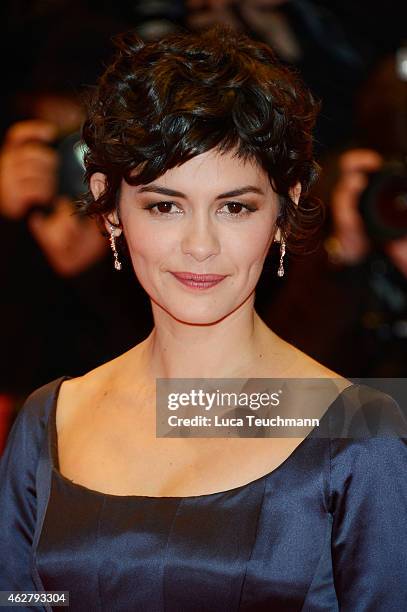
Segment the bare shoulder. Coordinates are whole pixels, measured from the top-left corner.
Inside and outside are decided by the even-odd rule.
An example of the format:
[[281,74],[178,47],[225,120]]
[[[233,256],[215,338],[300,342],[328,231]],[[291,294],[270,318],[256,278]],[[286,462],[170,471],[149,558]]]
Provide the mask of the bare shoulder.
[[[274,336],[270,344],[272,348],[267,355],[267,365],[271,373],[268,377],[283,379],[284,389],[284,400],[281,405],[281,410],[287,411],[287,414],[293,414],[320,419],[343,391],[353,385],[350,381],[333,370],[325,366],[296,347],[280,338]],[[280,368],[276,369],[275,362],[282,364]]]
[[271,371],[275,370],[274,361],[278,360],[281,365],[278,375],[285,378],[312,379],[317,378],[331,379],[340,392],[353,383],[338,373],[322,364],[293,345],[284,340],[273,333],[273,352],[268,354],[268,361]]
[[326,378],[339,379],[349,383],[346,379],[336,372],[325,366],[302,351],[290,344],[287,343],[293,357],[292,368],[294,373],[296,373],[299,377],[320,378]]
[[56,420],[57,430],[62,430],[65,425],[73,420],[76,414],[85,406],[94,406],[99,404],[102,397],[114,393],[115,390],[120,389],[123,372],[126,368],[130,360],[136,364],[138,353],[143,342],[128,351],[112,360],[101,365],[81,376],[65,380],[61,385],[58,397]]

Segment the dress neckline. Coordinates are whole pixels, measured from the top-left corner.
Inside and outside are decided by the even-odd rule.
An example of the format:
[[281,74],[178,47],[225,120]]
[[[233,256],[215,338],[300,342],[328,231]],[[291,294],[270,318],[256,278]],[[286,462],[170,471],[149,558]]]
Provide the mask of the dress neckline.
[[[58,398],[61,385],[65,381],[74,378],[70,376],[63,376],[55,381],[55,386],[53,390],[52,403],[47,429],[48,433],[48,440],[49,458],[52,471],[58,479],[75,489],[83,491],[95,496],[99,496],[111,499],[126,500],[133,500],[142,499],[178,501],[185,500],[202,499],[206,499],[237,494],[248,487],[253,486],[269,478],[286,467],[292,461],[302,448],[313,436],[316,427],[311,430],[294,449],[278,466],[266,473],[250,481],[239,486],[216,492],[196,495],[176,496],[155,496],[138,494],[124,495],[112,494],[87,487],[68,478],[62,474],[60,470],[58,448],[58,435],[56,425],[56,411]],[[343,389],[329,406],[320,419],[320,422],[327,417],[328,413],[337,400],[350,388],[353,388],[360,385],[353,383]]]

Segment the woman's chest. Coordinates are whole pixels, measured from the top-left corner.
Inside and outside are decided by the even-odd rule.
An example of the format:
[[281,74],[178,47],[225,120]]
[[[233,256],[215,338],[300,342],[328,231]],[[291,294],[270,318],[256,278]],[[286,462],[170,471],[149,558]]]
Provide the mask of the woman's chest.
[[53,472],[51,492],[36,555],[38,572],[46,590],[70,590],[74,610],[114,610],[185,611],[263,610],[278,609],[301,610],[310,587],[325,576],[326,597],[332,597],[332,584],[326,578],[330,571],[329,545],[330,531],[330,516],[326,511],[326,478],[323,459],[312,461],[304,455],[305,461],[292,463],[268,476],[256,480],[245,486],[220,493],[193,497],[122,497],[103,495],[70,483]]
[[145,418],[141,427],[133,420],[116,420],[113,428],[109,419],[105,423],[99,418],[96,422],[82,420],[80,426],[73,425],[59,433],[57,454],[59,470],[68,479],[94,490],[114,495],[183,496],[207,494],[240,486],[274,470],[287,459],[304,438],[182,438],[161,438],[156,436],[155,423],[147,423]]

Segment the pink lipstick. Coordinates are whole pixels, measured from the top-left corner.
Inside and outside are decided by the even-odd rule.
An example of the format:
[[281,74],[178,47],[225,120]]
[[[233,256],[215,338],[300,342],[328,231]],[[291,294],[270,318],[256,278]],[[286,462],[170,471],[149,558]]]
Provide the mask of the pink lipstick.
[[225,275],[211,274],[196,274],[188,272],[172,272],[173,276],[183,284],[189,287],[196,289],[207,289],[212,287],[216,285],[222,281],[226,277]]

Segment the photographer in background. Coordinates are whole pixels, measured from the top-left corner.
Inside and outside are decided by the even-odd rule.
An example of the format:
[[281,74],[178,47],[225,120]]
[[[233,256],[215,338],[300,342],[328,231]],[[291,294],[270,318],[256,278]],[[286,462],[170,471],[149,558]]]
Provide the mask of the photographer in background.
[[[69,127],[79,128],[79,121],[73,126],[66,126],[75,118],[80,119],[79,111],[73,103],[69,109],[69,100],[55,97],[45,101],[44,106],[49,113],[49,120],[39,119],[19,122],[10,127],[6,135],[0,154],[0,214],[7,219],[20,221],[26,220],[30,231],[55,272],[62,277],[74,276],[82,272],[108,253],[108,245],[93,221],[82,219],[75,215],[73,202],[67,195],[58,193],[58,167],[60,162],[57,151],[50,146],[55,139]],[[58,115],[61,119],[61,124],[57,124]]]
[[329,367],[348,377],[407,377],[407,236],[383,242],[380,246],[371,238],[360,210],[360,200],[369,183],[371,174],[380,171],[384,166],[384,158],[377,151],[369,149],[351,149],[340,156],[337,163],[337,177],[329,198],[330,223],[326,230],[326,237],[317,251],[301,259],[292,258],[284,286],[275,300],[271,300],[264,310],[265,319],[273,324],[277,334],[290,342],[295,339],[299,347]]
[[[405,377],[407,373],[407,173],[406,169],[407,119],[407,84],[400,69],[402,50],[398,54],[386,57],[377,67],[358,94],[356,121],[358,129],[354,136],[354,146],[331,159],[330,166],[325,165],[317,194],[328,203],[329,222],[320,249],[302,261],[292,260],[286,284],[275,302],[268,305],[266,318],[283,338],[293,342],[329,367],[348,377]],[[308,277],[306,288],[303,280]]]
[[151,316],[148,302],[137,283],[125,282],[131,271],[123,255],[123,268],[119,273],[114,270],[109,244],[93,220],[80,218],[75,212],[74,197],[61,188],[61,170],[69,150],[60,147],[66,136],[80,130],[82,111],[78,102],[82,87],[94,82],[111,47],[110,39],[115,30],[113,23],[79,23],[73,18],[72,23],[56,24],[53,33],[48,35],[29,78],[15,98],[15,122],[7,129],[0,151],[0,275],[2,286],[0,340],[1,351],[0,390],[16,400],[51,378],[66,374],[76,376],[125,350],[133,343],[141,340],[150,332]]
[[[379,206],[377,192],[368,198],[367,188],[372,185],[372,175],[383,182],[384,159],[377,151],[366,149],[352,149],[340,157],[340,177],[331,197],[332,233],[325,244],[329,258],[335,268],[354,270],[364,294],[364,298],[360,305],[360,326],[363,331],[363,344],[366,351],[365,369],[369,375],[380,377],[403,377],[407,375],[407,192],[399,192],[398,199],[391,201],[389,193],[387,216],[381,219],[375,209]],[[400,237],[391,239],[380,237],[379,231],[389,231],[386,223],[394,214],[398,216]],[[371,209],[370,214],[376,218],[377,227],[376,234],[371,231],[361,204],[362,197]],[[363,348],[355,344],[354,351],[358,354]],[[407,174],[403,182],[407,188]],[[392,206],[396,209],[394,213],[388,209]]]
[[357,108],[358,141],[370,148],[356,148],[343,154],[339,160],[340,177],[331,195],[332,233],[326,244],[327,252],[332,262],[340,266],[365,266],[366,301],[361,323],[366,330],[372,349],[371,367],[376,376],[404,377],[407,373],[407,66],[407,47],[400,47],[395,55],[389,55],[382,60],[359,93]]
[[[367,258],[372,248],[371,240],[360,210],[360,199],[364,191],[369,186],[369,175],[380,173],[384,166],[384,158],[377,151],[368,149],[352,149],[342,155],[339,162],[340,177],[332,193],[331,200],[331,208],[333,229],[331,237],[327,240],[326,245],[332,261],[337,264],[350,265],[355,265]],[[381,245],[382,254],[389,258],[403,278],[407,279],[407,228],[404,221],[399,233],[404,229],[405,235],[389,240],[384,241]],[[404,211],[407,211],[407,198],[404,205]],[[405,220],[406,212],[402,215]]]

